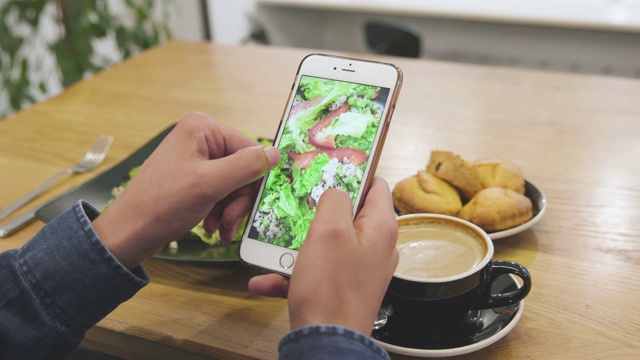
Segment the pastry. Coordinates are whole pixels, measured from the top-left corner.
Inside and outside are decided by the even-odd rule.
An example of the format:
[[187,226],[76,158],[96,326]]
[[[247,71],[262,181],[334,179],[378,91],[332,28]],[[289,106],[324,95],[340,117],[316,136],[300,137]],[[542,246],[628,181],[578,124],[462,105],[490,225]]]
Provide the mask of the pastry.
[[458,155],[448,151],[441,151],[433,150],[431,154],[427,167],[427,171],[441,179],[446,181],[452,185],[462,193],[463,200],[469,200],[478,192],[483,189],[478,171],[473,164],[463,159]]
[[499,231],[514,227],[528,221],[532,216],[532,204],[529,198],[521,194],[509,189],[498,187],[492,187],[481,190],[458,212],[458,217],[471,222],[477,225],[487,232]]
[[484,188],[493,187],[501,187],[510,189],[524,195],[525,190],[525,180],[519,168],[514,164],[505,160],[496,159],[492,160],[486,160],[476,161],[474,164],[480,177],[481,183]]
[[456,189],[446,182],[432,175],[425,171],[419,171],[416,175],[405,179],[399,182],[395,187],[392,194],[394,204],[397,210],[404,214],[417,213],[436,213],[450,215],[454,215],[458,213],[462,207],[460,197]]

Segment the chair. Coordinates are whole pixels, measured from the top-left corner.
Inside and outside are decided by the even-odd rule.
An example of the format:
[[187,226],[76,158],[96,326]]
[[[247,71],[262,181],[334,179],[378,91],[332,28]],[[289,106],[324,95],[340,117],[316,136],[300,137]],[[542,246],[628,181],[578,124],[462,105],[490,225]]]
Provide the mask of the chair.
[[421,41],[419,36],[410,30],[393,25],[375,21],[370,21],[365,23],[365,31],[367,44],[370,50],[378,54],[392,55],[395,56],[416,58],[420,56]]

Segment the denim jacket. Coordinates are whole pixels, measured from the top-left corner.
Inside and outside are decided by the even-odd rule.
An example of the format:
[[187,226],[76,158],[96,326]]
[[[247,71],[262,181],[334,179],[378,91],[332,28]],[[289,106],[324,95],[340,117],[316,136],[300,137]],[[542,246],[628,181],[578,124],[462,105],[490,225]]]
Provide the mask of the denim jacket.
[[[91,226],[91,221],[99,215],[98,211],[84,202],[79,202],[45,226],[42,230],[21,248],[0,254],[0,360],[46,359],[62,359],[80,344],[86,331],[147,284],[149,279],[143,268],[139,266],[130,271],[120,264],[103,244]],[[284,336],[279,344],[280,359],[389,359],[387,353],[368,337],[349,329],[328,325],[317,325],[296,330]]]

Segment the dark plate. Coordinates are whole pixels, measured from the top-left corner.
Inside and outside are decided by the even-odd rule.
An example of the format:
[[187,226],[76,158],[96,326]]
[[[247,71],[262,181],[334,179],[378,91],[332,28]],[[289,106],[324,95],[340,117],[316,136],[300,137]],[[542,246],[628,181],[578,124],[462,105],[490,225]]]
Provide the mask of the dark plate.
[[47,223],[56,217],[70,207],[76,202],[81,199],[86,201],[98,209],[103,209],[112,198],[113,200],[112,189],[118,186],[129,179],[129,171],[133,168],[142,164],[172,129],[176,125],[172,125],[163,131],[143,146],[121,162],[108,170],[73,190],[53,200],[45,205],[36,212],[36,217]]
[[[518,303],[511,306],[473,311],[469,312],[465,323],[454,328],[435,331],[426,329],[416,322],[405,323],[396,319],[392,315],[384,315],[389,312],[387,307],[394,304],[384,304],[376,322],[379,326],[372,332],[372,337],[389,352],[420,357],[440,357],[461,355],[482,349],[494,343],[503,337],[514,328],[521,316],[524,308],[524,299]],[[518,285],[512,275],[498,277],[492,286],[492,291],[497,294],[516,290]]]
[[154,257],[162,259],[185,261],[191,262],[232,261],[239,261],[239,242],[234,242],[228,245],[224,244],[209,245],[194,236],[188,236],[179,241],[177,250],[167,246],[159,253]]
[[[113,188],[118,186],[129,179],[129,171],[133,168],[142,164],[173,128],[174,124],[160,133],[124,160],[86,183],[66,193],[45,205],[36,212],[36,217],[46,223],[50,221],[81,199],[86,201],[98,209],[103,209],[113,197],[111,192]],[[167,247],[155,257],[159,258],[188,261],[238,261],[238,242],[227,245],[222,244],[210,245],[190,236],[179,241],[177,250],[172,250]]]

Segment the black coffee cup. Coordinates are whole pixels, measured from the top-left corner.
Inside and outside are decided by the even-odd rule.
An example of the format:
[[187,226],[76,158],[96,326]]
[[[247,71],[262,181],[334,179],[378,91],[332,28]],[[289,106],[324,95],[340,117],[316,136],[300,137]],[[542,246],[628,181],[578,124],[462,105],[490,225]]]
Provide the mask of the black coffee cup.
[[[467,318],[470,311],[508,306],[517,303],[526,297],[531,287],[531,276],[525,267],[515,262],[492,260],[494,250],[492,240],[484,231],[472,223],[451,216],[432,214],[413,214],[398,217],[400,232],[398,243],[400,262],[387,290],[386,301],[392,305],[394,318],[405,319],[410,323],[429,328],[453,327],[461,323]],[[511,292],[495,294],[491,292],[491,284],[500,276],[514,276],[520,277],[524,285]]]

